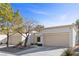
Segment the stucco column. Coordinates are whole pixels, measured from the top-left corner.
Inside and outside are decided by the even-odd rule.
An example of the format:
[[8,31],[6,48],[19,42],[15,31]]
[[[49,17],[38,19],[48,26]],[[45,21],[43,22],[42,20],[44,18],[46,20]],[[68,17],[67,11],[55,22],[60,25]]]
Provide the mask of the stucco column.
[[75,47],[76,43],[76,32],[73,27],[70,31],[70,38],[69,43],[70,47]]
[[70,28],[69,37],[69,47],[74,47],[73,42],[73,32],[72,28]]
[[43,33],[41,33],[40,38],[41,36],[41,40],[42,46],[44,46],[43,37]]

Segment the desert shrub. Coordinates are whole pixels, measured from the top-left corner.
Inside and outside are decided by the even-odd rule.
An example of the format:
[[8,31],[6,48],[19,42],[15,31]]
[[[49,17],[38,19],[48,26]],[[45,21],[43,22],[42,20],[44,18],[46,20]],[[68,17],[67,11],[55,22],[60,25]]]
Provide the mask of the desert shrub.
[[37,44],[38,46],[42,46],[42,44]]
[[0,42],[0,46],[1,45],[4,43]]
[[66,49],[62,55],[65,56],[74,56],[75,54],[75,52],[73,48],[68,48],[67,51]]
[[24,42],[20,42],[15,46],[22,46],[22,43]]
[[35,45],[38,45],[36,42]]
[[31,43],[31,45],[37,45],[37,43]]

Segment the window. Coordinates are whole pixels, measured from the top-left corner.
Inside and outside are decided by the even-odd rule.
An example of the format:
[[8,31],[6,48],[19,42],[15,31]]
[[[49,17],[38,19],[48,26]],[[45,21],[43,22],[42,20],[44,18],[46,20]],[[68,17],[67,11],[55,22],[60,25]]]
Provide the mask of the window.
[[40,37],[37,37],[37,42],[40,42]]

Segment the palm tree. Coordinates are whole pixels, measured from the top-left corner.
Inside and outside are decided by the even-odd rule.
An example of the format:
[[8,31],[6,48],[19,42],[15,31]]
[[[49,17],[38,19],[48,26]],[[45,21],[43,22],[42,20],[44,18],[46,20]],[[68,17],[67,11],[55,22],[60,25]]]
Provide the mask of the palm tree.
[[77,37],[77,44],[79,44],[79,19],[76,20],[76,25]]
[[77,19],[76,22],[76,24],[79,30],[79,19]]

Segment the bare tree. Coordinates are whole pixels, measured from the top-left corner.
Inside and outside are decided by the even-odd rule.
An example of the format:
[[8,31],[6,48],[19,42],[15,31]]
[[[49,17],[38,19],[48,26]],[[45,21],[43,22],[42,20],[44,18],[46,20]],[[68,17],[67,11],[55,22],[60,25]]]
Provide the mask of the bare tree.
[[[25,48],[27,45],[28,38],[29,36],[32,32],[33,31],[41,32],[44,28],[44,26],[40,25],[36,25],[38,24],[34,21],[30,20],[24,20],[22,24],[19,24],[22,26],[17,26],[16,31],[24,37],[25,37],[24,46]],[[27,36],[22,35],[25,34]]]
[[35,31],[40,32],[44,30],[44,26],[42,25],[38,25],[35,27]]
[[24,46],[24,47],[28,46],[26,44],[28,40],[29,34],[33,31],[34,31],[35,26],[36,28],[36,23],[32,22],[34,21],[28,21],[27,19],[26,23],[24,20],[24,24],[25,32],[26,36]]

